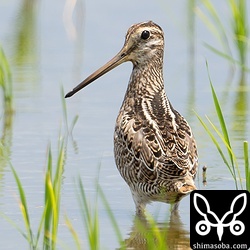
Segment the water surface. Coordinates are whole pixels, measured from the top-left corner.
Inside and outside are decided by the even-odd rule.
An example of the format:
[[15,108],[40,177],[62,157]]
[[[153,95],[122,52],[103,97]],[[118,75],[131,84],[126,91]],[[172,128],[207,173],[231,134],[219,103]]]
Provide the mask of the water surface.
[[[73,17],[73,27],[68,18],[69,14],[65,8],[66,1],[43,1],[13,0],[0,2],[0,41],[10,62],[13,80],[15,114],[6,122],[1,108],[1,140],[8,146],[7,150],[8,158],[17,171],[26,192],[33,228],[36,232],[42,211],[43,201],[43,185],[47,147],[50,142],[56,157],[59,134],[65,131],[61,98],[61,87],[68,91],[118,52],[123,45],[125,33],[130,25],[137,22],[152,20],[160,25],[165,30],[165,61],[164,65],[165,85],[169,98],[173,105],[190,123],[198,144],[200,166],[207,165],[207,185],[203,186],[200,172],[196,182],[199,189],[235,189],[234,183],[218,153],[193,112],[194,110],[203,117],[207,115],[216,122],[205,61],[208,61],[211,77],[223,107],[235,150],[242,166],[242,141],[250,139],[249,104],[249,88],[247,84],[240,85],[238,69],[233,75],[228,62],[204,47],[204,42],[210,43],[214,46],[220,46],[214,37],[197,16],[190,12],[188,5],[192,1],[134,1],[130,0],[125,3],[110,0],[106,1],[78,1]],[[118,173],[113,158],[113,133],[115,120],[122,102],[132,68],[130,62],[120,66],[91,85],[72,98],[67,100],[68,119],[70,123],[76,114],[80,117],[73,131],[74,143],[68,141],[66,162],[62,189],[61,222],[59,226],[59,239],[66,245],[71,245],[73,241],[62,217],[67,214],[83,241],[83,245],[87,246],[77,195],[76,179],[81,176],[88,197],[94,204],[96,193],[95,184],[99,173],[99,182],[108,200],[126,242],[143,250],[143,235],[134,238],[134,205],[129,189]],[[161,228],[171,227],[169,239],[179,249],[186,249],[189,244],[189,197],[185,197],[180,206],[180,222],[173,224],[170,218],[169,205],[158,203],[148,206],[149,212],[156,218]],[[7,161],[0,161],[0,211],[8,216],[20,227],[24,230],[24,225],[18,205],[17,187]],[[7,221],[0,217],[0,249],[27,249],[27,242]],[[114,249],[119,246],[107,214],[101,202],[99,204],[101,244],[104,249]],[[223,22],[227,23],[229,12],[224,2],[213,1],[221,12]]]

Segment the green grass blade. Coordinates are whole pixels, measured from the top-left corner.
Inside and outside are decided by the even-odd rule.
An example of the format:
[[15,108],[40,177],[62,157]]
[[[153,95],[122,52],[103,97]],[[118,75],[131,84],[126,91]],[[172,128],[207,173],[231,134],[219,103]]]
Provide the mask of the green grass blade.
[[31,248],[33,248],[34,244],[33,240],[33,236],[30,222],[28,209],[26,199],[25,193],[21,182],[15,170],[11,164],[11,169],[18,187],[19,194],[20,200],[20,208],[24,221],[27,233],[27,238]]
[[[220,13],[215,8],[210,0],[202,0],[201,2],[205,9],[206,10],[202,11],[201,7],[197,6],[196,13],[215,37],[218,39],[225,53],[219,51],[213,48],[209,45],[207,45],[212,51],[221,56],[227,59],[231,62],[235,64],[236,63],[241,66],[242,70],[248,71],[250,70],[246,65],[248,51],[249,35],[249,28],[247,10],[248,10],[247,5],[245,0],[231,0],[227,1],[227,5],[229,6],[229,10],[231,15],[231,20],[229,20],[231,24],[229,27],[230,28],[230,32],[227,31],[227,27],[222,22],[220,17]],[[233,50],[230,45],[234,45],[235,50],[238,52],[238,60],[233,59],[232,52]],[[233,43],[230,42],[233,41]]]
[[45,207],[43,211],[43,212],[38,228],[36,236],[34,249],[38,249],[38,245],[40,237],[41,233],[42,235],[42,230],[44,226],[46,211],[47,209],[45,204]]
[[[213,86],[209,72],[208,64],[206,61],[206,64],[208,75],[209,80],[212,93],[214,103],[216,112],[220,123],[221,128],[224,138],[224,139],[231,149],[231,145],[229,137],[228,132],[224,118],[219,102]],[[230,150],[228,150],[228,154],[231,162],[233,173],[234,171],[234,175],[236,175],[235,172],[234,162],[232,154]]]
[[50,189],[49,191],[50,186],[49,184],[51,179],[52,171],[52,157],[51,148],[49,145],[48,149],[48,153],[47,168],[45,178],[45,204],[44,217],[45,215],[44,224],[44,231],[43,248],[45,249],[49,249],[51,245],[50,232],[51,230],[52,206],[50,198]]
[[214,36],[220,41],[220,36],[219,32],[217,28],[204,13],[200,8],[196,8],[195,11],[198,16],[204,23]]
[[81,250],[81,246],[80,239],[71,222],[69,218],[65,215],[65,221],[68,228],[71,233],[72,236],[75,242],[76,246],[78,250]]
[[210,16],[210,19],[203,14],[205,17],[201,18],[203,21],[212,32],[218,39],[222,46],[225,50],[227,54],[232,55],[231,49],[230,48],[226,31],[223,24],[222,23],[218,13],[217,12],[215,8],[209,0],[202,0],[202,3],[207,11],[209,16]]
[[234,41],[236,45],[237,51],[238,51],[240,60],[243,65],[245,64],[247,55],[247,48],[248,28],[247,10],[246,1],[244,0],[237,1],[235,0],[230,0],[229,3],[232,15],[232,28],[234,37]]
[[61,88],[61,98],[63,110],[63,115],[67,130],[68,131],[69,131],[68,124],[67,109],[66,102],[64,96],[65,96],[64,91],[63,85]]
[[45,204],[44,215],[43,213],[44,219],[44,235],[43,248],[50,250],[56,249],[57,238],[60,210],[61,187],[62,183],[62,175],[64,170],[65,152],[64,144],[63,140],[59,140],[59,149],[57,161],[56,169],[54,177],[52,175],[52,167],[53,163],[52,159],[51,146],[48,147],[48,151],[47,168],[45,178]]
[[[232,157],[233,161],[236,164],[232,165],[227,165],[228,168],[234,180],[236,185],[236,189],[238,189],[238,186],[237,177],[238,174],[238,176],[241,187],[242,188],[243,188],[242,184],[242,180],[240,171],[237,160],[236,156],[233,150],[230,145],[229,146],[226,140],[225,141],[224,135],[221,134],[217,127],[213,124],[211,120],[207,117],[207,119],[211,125],[214,130],[220,138]],[[235,169],[237,170],[237,174],[235,173]]]
[[[99,226],[99,222],[97,210],[97,204],[94,209],[91,209],[86,197],[85,191],[81,180],[79,176],[79,180],[78,182],[80,190],[80,193],[79,200],[82,211],[82,215],[84,220],[85,226],[87,230],[89,246],[91,250],[95,250],[100,249],[100,243]],[[93,211],[92,213],[90,212]]]
[[121,245],[121,249],[124,249],[123,240],[122,234],[115,218],[114,214],[113,214],[109,204],[99,184],[98,185],[99,193],[107,212],[111,222],[117,238],[119,242]]
[[[165,229],[164,231],[160,230],[160,229],[153,217],[149,215],[147,215],[148,220],[150,227],[150,233],[153,237],[151,238],[156,239],[157,245],[157,249],[162,250],[164,250],[168,248],[166,238],[167,238],[166,235],[167,233]],[[155,246],[155,239],[153,243]]]
[[250,72],[250,68],[245,65],[247,64],[242,64],[242,62],[235,59],[230,55],[222,52],[221,51],[206,43],[204,43],[205,48],[206,47],[214,53],[226,59],[231,62],[231,63],[236,64],[241,67],[244,71],[249,72]]
[[5,112],[9,113],[13,112],[13,96],[12,85],[11,72],[9,64],[1,45],[0,46],[0,87],[2,87],[4,99],[4,104]]
[[[62,176],[64,171],[65,153],[64,143],[62,139],[60,142],[59,148],[59,152],[57,160],[57,164],[56,171],[53,182],[53,189],[56,201],[56,207],[58,211],[56,212],[59,213],[60,203],[61,186],[62,182]],[[55,215],[57,216],[57,214]],[[57,219],[59,218],[55,218]]]
[[[224,30],[217,13],[215,8],[213,6],[210,1],[204,0],[202,0],[202,2],[209,15],[211,19],[208,18],[201,10],[202,9],[197,8],[196,13],[198,14],[201,19],[215,36],[217,37],[220,42],[221,40],[221,34],[220,30]],[[218,29],[219,28],[221,29]]]
[[52,231],[53,209],[53,204],[51,192],[52,186],[51,177],[49,172],[46,173],[45,182],[46,195],[45,202],[45,214],[44,233],[44,238],[43,245],[44,249],[48,249],[48,250],[52,248],[52,236],[51,229]]
[[[219,120],[221,132],[219,130],[212,122],[207,116],[207,118],[214,131],[215,131],[222,141],[224,145],[226,148],[229,161],[228,161],[226,156],[224,154],[218,141],[214,136],[212,132],[201,118],[196,113],[196,115],[203,126],[215,145],[222,158],[224,162],[228,168],[234,180],[236,187],[237,190],[238,188],[238,179],[240,184],[241,188],[243,188],[241,175],[237,159],[231,146],[230,140],[227,128],[221,107],[215,91],[209,74],[208,64],[206,61],[206,65],[210,84],[213,100],[218,120]],[[237,170],[237,175],[236,173]]]
[[52,223],[51,231],[49,235],[49,236],[51,239],[51,248],[52,250],[55,249],[56,239],[58,224],[58,216],[59,216],[57,212],[57,198],[55,193],[53,187],[52,181],[50,176],[49,176],[47,181],[48,191],[48,199],[49,199],[51,203],[51,207]]
[[55,249],[56,247],[57,236],[60,213],[60,208],[61,192],[62,180],[62,176],[64,171],[65,153],[64,142],[62,139],[61,142],[59,146],[59,152],[57,162],[56,171],[53,182],[53,186],[51,190],[51,194],[53,211],[53,223],[52,232],[53,248],[51,249]]
[[248,142],[246,141],[244,141],[244,154],[245,170],[246,184],[246,188],[250,193],[250,172],[249,157],[249,151]]
[[218,151],[222,158],[224,162],[228,167],[230,170],[230,165],[227,160],[221,148],[219,143],[215,137],[214,136],[210,129],[208,127],[200,116],[195,112],[196,115],[198,119],[208,134],[212,140]]
[[17,225],[15,221],[14,221],[5,214],[0,211],[0,215],[11,225],[27,240],[28,240],[28,238],[26,232],[25,232]]
[[80,193],[79,199],[81,208],[83,208],[86,214],[87,215],[83,217],[86,219],[86,223],[91,220],[90,210],[89,208],[89,204],[88,204],[84,188],[82,182],[81,178],[79,176],[78,185],[79,183]]
[[[231,149],[231,145],[229,137],[228,132],[224,118],[224,117],[222,113],[220,105],[216,94],[210,78],[210,76],[209,75],[210,84],[212,92],[212,94],[216,111],[218,119],[219,119],[220,124],[224,138],[226,142],[229,146]],[[229,152],[229,156],[231,160],[231,164],[234,165],[234,163],[232,155],[230,151]]]
[[76,115],[73,120],[70,127],[69,131],[72,135],[72,132],[78,120],[79,117],[80,116]]

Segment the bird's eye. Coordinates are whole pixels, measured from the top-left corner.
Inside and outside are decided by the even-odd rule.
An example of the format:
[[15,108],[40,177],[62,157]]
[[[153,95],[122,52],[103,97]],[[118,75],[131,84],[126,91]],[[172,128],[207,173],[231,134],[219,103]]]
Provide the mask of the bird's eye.
[[149,38],[150,34],[151,33],[147,30],[144,30],[141,34],[141,38],[145,40]]

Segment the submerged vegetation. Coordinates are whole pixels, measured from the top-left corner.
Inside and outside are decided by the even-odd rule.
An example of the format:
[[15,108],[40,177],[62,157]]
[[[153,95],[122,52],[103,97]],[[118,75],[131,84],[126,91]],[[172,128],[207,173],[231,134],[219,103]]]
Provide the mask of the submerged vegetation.
[[7,113],[7,114],[12,112],[13,110],[13,98],[12,85],[11,72],[9,64],[2,47],[0,46],[0,87],[2,88],[3,98],[3,102],[4,112]]

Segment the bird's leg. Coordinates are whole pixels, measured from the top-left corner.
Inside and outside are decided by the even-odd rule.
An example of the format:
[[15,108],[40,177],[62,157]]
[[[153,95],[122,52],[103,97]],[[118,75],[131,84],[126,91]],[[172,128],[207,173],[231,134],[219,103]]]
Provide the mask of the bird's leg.
[[145,210],[145,206],[147,205],[143,204],[136,204],[136,215],[139,217],[144,217],[145,216],[145,212],[144,214]]
[[178,208],[179,206],[179,202],[178,202],[174,204],[171,204],[171,214],[170,218],[171,216],[171,221],[172,221],[176,220],[173,218],[178,218],[179,216],[179,212]]
[[142,196],[141,196],[136,192],[135,192],[131,189],[132,196],[136,207],[136,214],[139,216],[143,216],[144,214],[145,209],[146,205],[146,203]]
[[178,212],[179,204],[179,202],[175,202],[177,203],[171,204],[171,213],[176,212]]

